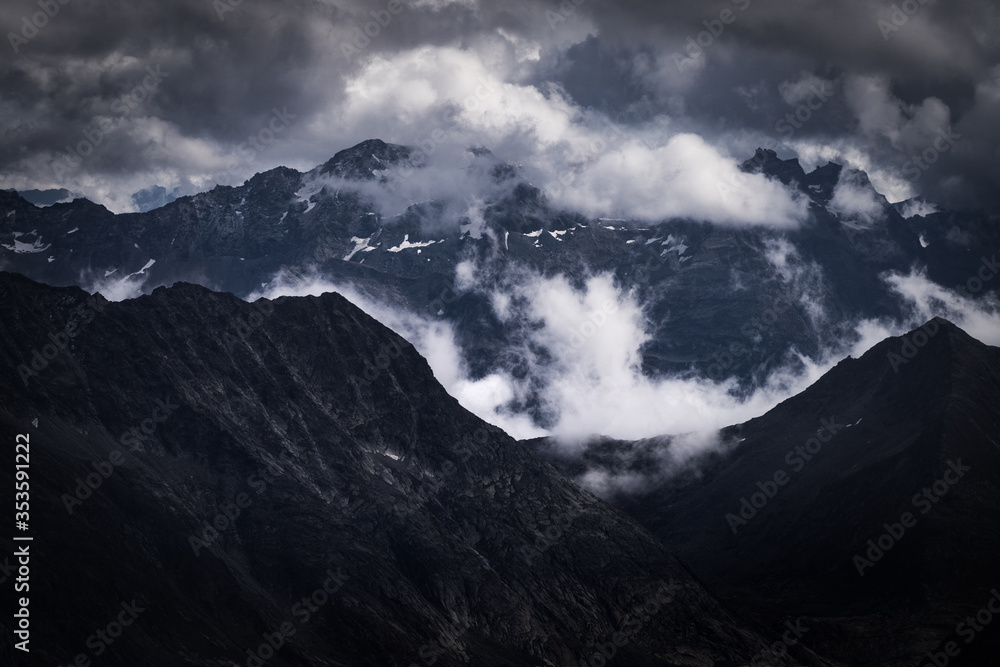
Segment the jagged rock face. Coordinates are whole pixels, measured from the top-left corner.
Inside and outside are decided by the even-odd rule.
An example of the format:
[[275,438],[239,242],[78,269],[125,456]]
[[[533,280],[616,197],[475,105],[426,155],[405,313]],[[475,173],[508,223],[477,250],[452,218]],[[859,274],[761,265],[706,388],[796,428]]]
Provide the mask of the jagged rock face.
[[330,160],[319,168],[320,174],[329,174],[349,180],[373,180],[377,178],[376,172],[386,169],[410,158],[412,150],[408,147],[386,143],[377,139],[364,141],[356,146],[339,152]]
[[[0,277],[0,419],[7,434],[29,433],[31,446],[32,579],[33,664],[70,664],[79,653],[106,665],[255,665],[260,657],[269,665],[587,665],[602,646],[627,665],[744,665],[767,644],[706,592],[650,533],[562,477],[523,446],[464,410],[442,389],[414,348],[335,294],[250,303],[185,283],[115,304],[73,288],[50,288],[4,272]],[[107,646],[91,636],[127,611],[128,627]],[[0,472],[3,488],[13,488],[12,465]],[[794,664],[826,664],[803,651]],[[4,648],[12,647],[11,628],[4,620]]]
[[[974,645],[956,635],[959,622],[983,608],[997,584],[995,568],[1000,550],[1000,349],[979,343],[947,321],[936,319],[910,334],[881,342],[859,359],[845,359],[805,392],[788,400],[761,417],[722,431],[728,450],[710,455],[686,472],[635,495],[620,495],[614,502],[679,550],[680,557],[722,594],[773,620],[805,616],[814,649],[848,664],[917,665],[928,650],[940,651],[949,640],[963,647],[962,664],[973,665],[1000,645],[997,627],[978,633]],[[579,476],[588,466],[622,473],[621,451],[647,472],[656,464],[647,454],[664,442],[620,443],[596,441],[582,462],[561,460],[548,442],[533,443],[570,476]]]
[[[791,347],[809,355],[843,338],[848,329],[838,325],[865,317],[898,317],[902,306],[879,276],[925,266],[929,278],[947,286],[965,283],[1000,246],[997,221],[966,213],[945,212],[905,219],[878,194],[862,172],[851,172],[852,186],[885,204],[879,221],[861,221],[839,214],[830,202],[844,170],[832,163],[806,174],[796,160],[779,160],[774,152],[761,150],[743,167],[780,180],[809,200],[809,219],[801,228],[780,233],[764,228],[726,229],[686,219],[653,224],[585,218],[554,208],[539,189],[525,182],[517,167],[480,148],[471,149],[469,169],[483,184],[482,222],[460,217],[447,225],[441,218],[455,215],[455,202],[425,202],[385,214],[360,191],[385,180],[388,167],[422,168],[411,148],[370,140],[337,154],[329,162],[305,174],[284,167],[259,174],[240,187],[219,187],[142,214],[112,216],[106,209],[82,200],[40,209],[7,192],[0,192],[0,261],[4,267],[50,284],[87,286],[136,274],[146,279],[145,290],[183,280],[247,296],[284,269],[299,272],[315,269],[331,279],[352,284],[376,298],[453,324],[477,377],[518,362],[509,344],[513,332],[494,314],[489,293],[504,289],[504,282],[524,266],[547,275],[564,274],[577,281],[596,272],[607,272],[644,304],[655,334],[642,351],[646,371],[739,377],[749,383],[780,364]],[[473,257],[483,268],[477,289],[454,300],[456,265]],[[814,280],[795,280],[778,269],[773,258],[782,238],[787,244],[789,267]],[[730,364],[719,364],[716,356],[735,345],[746,351]],[[762,337],[746,333],[761,329],[757,318],[779,304]],[[823,307],[826,319],[816,319],[808,303]]]
[[[761,173],[773,176],[786,185],[801,184],[807,184],[807,176],[797,159],[782,160],[778,158],[775,151],[767,149],[757,148],[754,157],[744,162],[740,167],[744,172],[753,173]],[[838,173],[834,173],[830,190],[835,185]]]

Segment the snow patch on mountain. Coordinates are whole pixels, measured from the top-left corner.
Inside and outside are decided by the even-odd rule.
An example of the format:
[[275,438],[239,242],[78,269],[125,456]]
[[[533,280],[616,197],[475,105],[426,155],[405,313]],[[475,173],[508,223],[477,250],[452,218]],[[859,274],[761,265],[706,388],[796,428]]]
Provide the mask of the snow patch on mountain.
[[388,252],[397,253],[404,250],[410,249],[427,247],[437,243],[443,243],[443,239],[435,241],[435,240],[420,242],[409,242],[409,235],[405,234],[402,242],[398,245],[387,249]]
[[356,237],[352,237],[351,241],[355,244],[353,249],[348,254],[344,256],[343,261],[349,261],[359,252],[370,252],[375,250],[378,246],[369,246],[372,237],[364,238]]
[[[1,246],[18,254],[33,254],[42,252],[48,249],[52,245],[43,243],[42,237],[37,234],[36,230],[29,232],[12,232],[13,239],[13,243],[9,245],[5,244],[0,244]],[[30,242],[24,242],[19,239],[23,236],[35,236],[34,240]]]

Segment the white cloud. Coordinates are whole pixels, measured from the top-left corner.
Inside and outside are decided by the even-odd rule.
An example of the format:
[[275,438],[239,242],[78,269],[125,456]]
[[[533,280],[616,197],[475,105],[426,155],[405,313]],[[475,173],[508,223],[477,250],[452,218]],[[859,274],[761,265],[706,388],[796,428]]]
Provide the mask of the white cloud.
[[779,92],[783,100],[790,106],[798,106],[821,93],[824,99],[830,95],[829,91],[834,89],[833,81],[821,78],[809,72],[802,72],[800,78],[794,81],[785,81],[779,84]]
[[900,213],[903,218],[909,218],[919,216],[927,216],[938,212],[938,209],[932,204],[921,199],[913,198],[905,202],[901,208]]
[[[671,436],[664,436],[632,442],[625,447],[602,451],[602,465],[591,468],[576,478],[576,482],[596,495],[606,499],[619,495],[627,495],[646,491],[659,485],[681,470],[690,469],[692,464],[697,465],[697,456],[705,452],[726,449],[736,442],[723,442],[720,431],[711,430]],[[561,453],[571,457],[579,452],[572,449]]]
[[891,94],[889,77],[883,76],[848,76],[845,85],[845,94],[848,105],[858,118],[862,131],[870,135],[885,137],[894,148],[906,151],[918,152],[931,145],[938,131],[950,129],[950,109],[940,99],[929,97],[919,104],[908,104]]
[[973,337],[987,344],[996,346],[1000,345],[1000,302],[995,291],[985,293],[983,297],[973,299],[933,282],[922,272],[912,271],[908,274],[890,274],[885,281],[910,307],[911,313],[908,330],[936,316],[944,317]]
[[[569,443],[579,443],[589,435],[598,433],[624,439],[707,432],[763,414],[774,405],[810,385],[830,366],[799,357],[795,368],[777,371],[751,396],[738,397],[733,380],[719,383],[702,379],[650,378],[641,371],[641,347],[651,338],[642,307],[631,294],[622,292],[608,275],[593,276],[581,287],[572,285],[564,276],[544,277],[524,272],[508,283],[509,298],[495,300],[521,329],[514,343],[527,364],[528,377],[520,379],[504,368],[482,378],[471,378],[451,325],[379,303],[348,285],[336,285],[316,275],[297,276],[283,272],[251,298],[313,294],[335,290],[413,344],[429,362],[439,382],[466,408],[518,438],[553,435]],[[551,423],[543,429],[525,412],[513,409],[512,400],[520,404],[534,391]]]
[[81,278],[80,283],[84,290],[90,293],[100,293],[108,300],[114,302],[135,298],[143,294],[143,290],[146,280],[145,275],[134,275],[123,277],[113,275],[101,277]]
[[912,198],[915,194],[913,183],[904,178],[899,171],[899,165],[882,167],[862,149],[842,140],[832,144],[803,140],[792,141],[790,146],[796,153],[803,167],[807,171],[831,161],[866,173],[877,192],[885,196],[889,202],[897,202]]
[[[697,135],[684,133],[665,137],[663,118],[625,132],[599,113],[576,105],[558,85],[537,86],[508,81],[514,66],[501,56],[493,59],[489,68],[482,58],[452,47],[425,47],[411,51],[374,58],[347,84],[347,97],[338,120],[359,129],[358,136],[378,134],[384,127],[395,127],[397,141],[419,145],[435,170],[445,172],[452,169],[467,145],[484,145],[520,161],[528,178],[545,190],[556,204],[588,215],[659,220],[678,216],[729,225],[795,226],[805,218],[807,205],[803,198],[761,175],[740,172],[737,161],[724,155]],[[443,194],[454,179],[433,177]],[[433,187],[424,188],[426,198],[436,198]],[[409,183],[432,177],[423,175],[408,179]]]
[[906,309],[905,315],[900,319],[863,319],[854,325],[855,339],[849,344],[849,355],[857,358],[886,338],[904,335],[938,316],[947,319],[976,339],[989,345],[1000,346],[1000,301],[995,292],[986,292],[981,298],[973,299],[933,282],[922,272],[913,270],[906,274],[890,273],[883,276],[885,283],[902,301]]
[[725,157],[696,134],[674,135],[663,147],[654,148],[636,140],[629,140],[596,156],[593,160],[568,173],[568,183],[550,183],[549,190],[557,202],[593,216],[605,215],[654,220],[673,218],[691,218],[726,225],[762,225],[787,228],[798,225],[806,217],[807,203],[779,183],[760,175],[741,172],[736,161]]
[[[497,288],[484,292],[509,328],[507,353],[520,358],[527,375],[515,375],[511,369],[499,368],[482,378],[470,378],[463,352],[449,323],[381,304],[348,285],[335,285],[315,275],[303,277],[280,274],[258,296],[298,295],[337,291],[411,342],[428,360],[439,382],[466,408],[518,438],[552,435],[572,450],[595,433],[628,440],[685,434],[671,449],[665,464],[676,465],[719,443],[710,435],[722,427],[747,421],[807,388],[848,353],[856,358],[885,338],[905,333],[935,316],[946,317],[985,343],[1000,344],[1000,305],[995,298],[973,301],[933,283],[920,273],[886,275],[885,281],[907,304],[908,315],[901,320],[861,320],[853,325],[853,335],[812,359],[792,352],[789,364],[776,370],[749,394],[737,391],[735,381],[672,376],[651,377],[642,371],[642,348],[651,338],[652,327],[635,295],[620,288],[609,274],[597,274],[578,284],[561,275],[544,276],[524,269],[508,271]],[[817,323],[826,317],[815,291],[816,273],[788,245],[775,240],[768,254],[778,273],[806,305],[814,308]],[[626,487],[642,480],[596,477],[588,482],[596,488]],[[541,408],[543,428],[523,406],[532,399]],[[467,278],[481,269],[465,264],[461,271]],[[481,289],[467,282],[466,289]]]
[[859,173],[845,168],[841,173],[828,206],[830,210],[843,218],[848,222],[870,227],[882,219],[886,208],[875,190],[862,182]]
[[761,388],[747,397],[736,396],[734,383],[675,377],[651,378],[642,372],[642,347],[650,340],[652,328],[634,294],[622,291],[608,274],[597,275],[576,286],[563,276],[545,277],[527,272],[514,275],[495,293],[505,293],[501,308],[506,321],[520,327],[512,339],[521,341],[519,350],[528,367],[528,380],[519,382],[504,374],[513,394],[522,395],[532,387],[550,419],[549,433],[570,442],[578,442],[595,433],[626,439],[709,431],[757,416],[818,378],[826,366],[799,357],[795,369],[776,371]]
[[410,342],[427,360],[436,378],[461,405],[488,422],[519,438],[527,438],[545,435],[545,431],[534,425],[528,416],[511,412],[504,407],[517,396],[518,386],[508,375],[496,374],[479,379],[470,378],[451,324],[380,303],[349,285],[336,284],[313,272],[303,275],[281,271],[264,287],[247,298],[252,301],[262,297],[272,299],[284,296],[315,296],[328,292],[337,292],[368,314]]
[[[131,193],[155,183],[165,187],[204,187],[218,180],[234,185],[256,173],[279,164],[308,170],[339,149],[370,137],[420,147],[432,167],[398,182],[399,192],[380,195],[387,201],[383,211],[418,200],[443,199],[461,192],[457,202],[464,207],[471,198],[489,196],[461,175],[468,146],[483,146],[522,164],[524,176],[551,195],[556,204],[588,215],[656,220],[673,217],[686,217],[726,225],[794,226],[805,218],[806,204],[798,195],[760,175],[741,173],[735,160],[697,134],[681,133],[663,113],[625,131],[611,125],[604,113],[580,106],[557,84],[538,80],[538,42],[504,30],[479,35],[466,45],[423,46],[395,51],[364,52],[320,111],[289,110],[297,119],[262,153],[247,159],[238,139],[231,145],[186,133],[182,127],[153,116],[134,117],[115,134],[138,147],[148,168],[127,176],[91,177],[85,167],[58,184],[84,193],[119,212],[132,210]],[[331,127],[336,127],[339,146],[328,145]],[[330,151],[310,164],[302,163],[322,150]],[[318,75],[312,85],[324,85]]]
[[820,266],[814,262],[806,262],[800,255],[794,245],[784,238],[767,239],[764,256],[774,268],[778,276],[785,285],[787,293],[795,298],[804,308],[814,328],[819,331],[825,326],[826,314],[823,302],[824,280]]

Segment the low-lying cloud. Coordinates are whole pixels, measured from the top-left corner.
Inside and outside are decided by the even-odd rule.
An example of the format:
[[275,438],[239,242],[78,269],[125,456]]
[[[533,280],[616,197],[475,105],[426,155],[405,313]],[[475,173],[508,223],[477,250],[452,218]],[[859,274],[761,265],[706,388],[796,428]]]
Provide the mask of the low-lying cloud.
[[[983,295],[977,298],[961,294],[956,290],[945,288],[930,280],[924,272],[912,271],[907,274],[894,273],[885,277],[886,282],[906,303],[910,312],[908,324],[912,325],[910,329],[937,316],[947,319],[973,337],[989,345],[1000,346],[1000,300],[995,289],[985,290]],[[993,280],[997,279],[994,272]]]
[[549,182],[547,189],[558,203],[589,215],[634,218],[650,221],[678,218],[702,220],[728,226],[761,225],[783,228],[796,226],[806,218],[807,201],[781,184],[762,175],[741,172],[735,159],[725,157],[695,134],[677,134],[660,147],[651,147],[639,141],[631,140],[612,150],[604,151],[576,167],[558,175],[556,182]]
[[[699,378],[651,378],[641,371],[641,351],[651,334],[642,307],[633,294],[623,291],[608,274],[595,275],[578,287],[562,276],[544,277],[524,272],[507,284],[509,298],[494,297],[500,316],[519,325],[512,345],[528,367],[527,377],[518,379],[507,369],[498,369],[483,378],[471,378],[451,324],[380,304],[348,285],[337,285],[316,275],[298,276],[282,273],[252,298],[312,294],[335,290],[411,342],[427,358],[437,378],[463,406],[518,438],[552,435],[567,443],[579,443],[595,433],[623,439],[639,439],[664,434],[707,432],[760,415],[775,404],[806,388],[829,367],[831,361],[817,362],[799,356],[793,367],[775,372],[749,396],[738,393],[735,379],[720,382]],[[531,394],[541,402],[544,425],[519,406]]]
[[[852,333],[812,358],[789,351],[789,363],[771,373],[752,392],[740,391],[734,378],[716,381],[701,377],[650,377],[642,371],[642,350],[654,329],[635,293],[622,288],[609,274],[596,274],[578,282],[561,275],[544,276],[526,268],[507,266],[499,282],[482,280],[485,269],[468,259],[457,266],[457,289],[486,296],[509,333],[503,358],[517,358],[526,373],[516,375],[508,368],[495,368],[484,377],[473,377],[452,324],[382,303],[348,284],[336,284],[313,272],[305,274],[282,272],[250,299],[338,292],[412,343],[427,359],[437,379],[464,407],[519,439],[551,435],[563,456],[581,456],[596,434],[637,443],[577,478],[582,485],[603,496],[647,490],[698,459],[699,455],[732,445],[721,440],[719,429],[760,416],[780,402],[803,391],[841,359],[860,356],[885,338],[904,334],[936,316],[943,316],[987,344],[1000,345],[1000,303],[994,295],[976,297],[939,286],[918,271],[886,274],[883,280],[904,306],[901,319],[861,319],[841,329]],[[811,311],[815,324],[830,320],[815,289],[816,267],[804,262],[788,242],[777,238],[766,251],[780,278]]]
[[829,209],[834,213],[843,218],[845,222],[864,227],[871,227],[885,215],[885,201],[870,185],[860,172],[848,169],[843,169],[833,192],[833,196],[829,204]]

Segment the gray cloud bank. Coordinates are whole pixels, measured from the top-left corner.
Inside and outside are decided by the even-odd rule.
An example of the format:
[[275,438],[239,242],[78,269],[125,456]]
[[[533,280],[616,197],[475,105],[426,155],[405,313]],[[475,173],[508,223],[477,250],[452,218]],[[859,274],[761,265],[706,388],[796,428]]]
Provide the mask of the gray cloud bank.
[[280,165],[306,170],[369,136],[406,144],[431,143],[442,157],[479,144],[524,165],[526,175],[564,205],[586,213],[645,217],[700,216],[725,224],[795,225],[802,204],[777,187],[753,182],[747,201],[720,201],[708,176],[738,178],[734,167],[760,144],[800,158],[806,167],[834,160],[865,170],[892,202],[916,195],[950,206],[1000,208],[1000,6],[984,0],[900,3],[732,0],[704,3],[615,2],[505,3],[468,0],[341,2],[257,0],[111,2],[107,0],[16,0],[0,8],[5,37],[0,53],[0,186],[23,189],[68,188],[121,212],[135,207],[131,194],[153,185],[191,193]]

